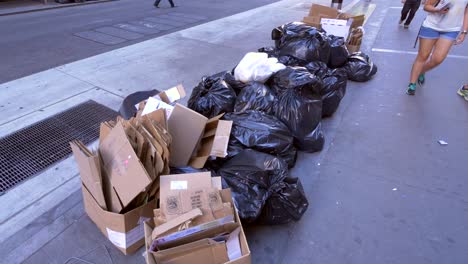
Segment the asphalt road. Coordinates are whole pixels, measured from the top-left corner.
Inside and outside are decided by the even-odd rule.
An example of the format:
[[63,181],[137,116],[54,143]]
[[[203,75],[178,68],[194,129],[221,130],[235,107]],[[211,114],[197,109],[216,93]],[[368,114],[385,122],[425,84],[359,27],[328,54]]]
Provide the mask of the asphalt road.
[[[218,0],[191,0],[175,1],[178,7],[171,9],[167,1],[162,1],[160,9],[153,8],[153,0],[119,0],[110,2],[22,14],[0,17],[0,84],[54,67],[129,45],[223,17],[275,2],[275,0],[240,0],[236,1]],[[175,19],[167,19],[173,27],[161,31],[138,27],[138,23],[145,21],[150,24],[156,22],[147,20],[172,12],[192,15],[201,18],[192,20],[179,16]],[[98,30],[114,33],[112,37],[102,32],[94,33]],[[126,28],[122,24],[137,27]],[[91,39],[98,39],[97,43]]]

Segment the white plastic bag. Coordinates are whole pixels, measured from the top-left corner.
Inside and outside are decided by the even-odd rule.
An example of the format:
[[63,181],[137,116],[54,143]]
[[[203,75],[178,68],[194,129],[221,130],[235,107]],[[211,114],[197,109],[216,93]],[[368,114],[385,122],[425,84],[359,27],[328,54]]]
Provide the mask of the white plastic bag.
[[286,68],[286,66],[278,62],[278,58],[268,58],[268,54],[264,53],[250,52],[245,55],[236,68],[234,72],[234,76],[236,80],[241,81],[245,83],[254,81],[263,83],[267,81],[273,74],[281,70]]

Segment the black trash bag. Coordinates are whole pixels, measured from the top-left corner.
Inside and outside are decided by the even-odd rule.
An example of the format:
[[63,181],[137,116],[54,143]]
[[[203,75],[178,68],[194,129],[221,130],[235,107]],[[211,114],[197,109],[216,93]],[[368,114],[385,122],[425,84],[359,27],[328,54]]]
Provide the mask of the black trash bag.
[[322,88],[322,83],[320,78],[316,75],[311,73],[304,67],[291,67],[289,66],[284,69],[279,71],[273,75],[270,79],[268,83],[270,88],[278,95],[282,94],[288,90],[297,90],[307,96],[319,95]]
[[275,115],[288,126],[295,139],[295,144],[298,149],[308,152],[314,152],[322,150],[324,143],[324,138],[320,123],[322,116],[322,102],[320,93],[322,89],[322,82],[320,78],[308,72],[306,68],[300,67],[289,67],[276,73],[271,80],[271,86],[278,96],[278,102],[275,108]]
[[247,223],[252,223],[260,216],[263,206],[272,193],[276,193],[283,188],[283,181],[288,175],[288,168],[284,160],[268,154],[248,149],[243,151],[233,158],[226,162],[222,168],[217,172],[222,176],[223,188],[230,188],[232,193],[233,199],[241,219]]
[[268,55],[268,57],[279,57],[277,56],[278,52],[275,47],[261,47],[263,48],[259,48],[258,51],[259,52],[267,53]]
[[278,192],[272,193],[264,206],[261,214],[257,222],[261,224],[273,225],[278,224],[284,224],[288,223],[292,220],[298,221],[300,219],[307,209],[309,204],[299,178],[287,177],[283,182],[282,189]]
[[330,55],[330,46],[327,35],[316,28],[307,25],[301,22],[292,22],[273,29],[272,34],[272,39],[275,40],[275,46],[278,51],[278,56],[284,56],[286,55],[294,57],[300,60],[308,62],[315,61],[321,61],[325,63],[328,63]]
[[154,96],[160,93],[160,91],[156,90],[142,91],[136,92],[131,94],[124,98],[120,107],[119,112],[122,117],[127,120],[135,116],[137,112],[135,105],[139,103],[144,100],[148,99],[149,97]]
[[220,78],[224,80],[236,93],[237,94],[239,94],[242,89],[246,86],[246,84],[242,82],[235,79],[234,74],[233,75],[234,70],[232,71],[224,71],[211,76],[213,78]]
[[347,71],[348,79],[353,81],[360,82],[365,82],[370,80],[377,72],[377,67],[372,61],[369,56],[362,52],[357,52],[350,55],[347,64],[343,67],[345,67]]
[[316,62],[311,62],[306,65],[305,66],[306,69],[311,73],[321,78],[324,78],[326,74],[327,74],[329,69],[326,63],[319,61],[314,61]]
[[331,49],[330,50],[330,57],[328,62],[328,66],[331,68],[338,68],[342,67],[347,63],[349,55],[348,49],[347,49],[345,41],[343,37],[338,37],[331,35],[330,35],[328,39],[330,44]]
[[273,113],[273,109],[276,99],[270,88],[263,84],[258,82],[249,82],[238,95],[235,103],[234,110],[236,112],[244,112],[248,110],[255,110],[271,114]]
[[329,70],[322,80],[323,82],[323,88],[321,92],[322,102],[322,117],[328,117],[333,115],[336,111],[343,97],[345,96],[347,84],[347,75],[346,70],[342,68],[337,69]]
[[285,160],[289,167],[293,167],[295,163],[297,154],[296,148],[294,146],[294,138],[286,125],[274,116],[257,111],[245,111],[247,112],[235,113],[229,113],[224,116],[224,119],[233,121],[231,132],[230,143],[228,149],[228,156],[232,157],[239,153],[241,148],[248,148],[277,156]]
[[236,93],[235,92],[226,81],[221,78],[204,77],[200,83],[193,90],[189,100],[188,101],[188,107],[193,110],[203,115],[208,118],[216,116],[222,113],[232,112],[233,110],[236,97]]
[[303,66],[307,64],[308,63],[304,61],[291,56],[286,55],[284,56],[280,56],[278,59],[278,61],[286,66]]

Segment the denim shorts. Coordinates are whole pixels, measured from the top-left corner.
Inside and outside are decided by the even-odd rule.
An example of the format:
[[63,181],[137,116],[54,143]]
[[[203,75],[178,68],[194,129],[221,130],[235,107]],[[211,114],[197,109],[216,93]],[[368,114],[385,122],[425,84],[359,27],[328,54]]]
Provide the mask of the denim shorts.
[[460,32],[458,31],[444,32],[435,30],[431,28],[426,27],[422,26],[419,35],[420,38],[429,39],[437,39],[442,38],[450,40],[455,41],[459,35]]

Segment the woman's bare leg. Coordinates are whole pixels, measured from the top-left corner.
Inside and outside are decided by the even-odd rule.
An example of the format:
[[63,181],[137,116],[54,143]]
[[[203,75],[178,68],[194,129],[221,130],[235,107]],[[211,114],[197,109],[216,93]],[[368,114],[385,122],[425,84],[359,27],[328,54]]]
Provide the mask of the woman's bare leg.
[[429,71],[441,64],[445,59],[454,43],[454,41],[448,39],[440,38],[439,38],[435,44],[434,50],[431,57],[430,58],[424,65],[422,69],[422,73],[428,72]]
[[438,40],[436,39],[428,39],[420,38],[420,42],[418,54],[413,64],[410,79],[410,83],[416,83],[418,78],[421,73],[424,73],[423,68],[427,61],[435,45]]

